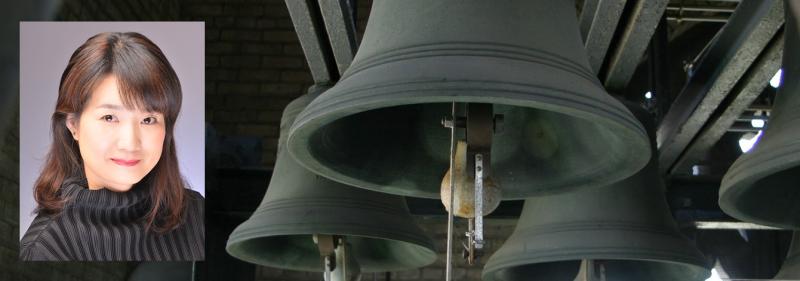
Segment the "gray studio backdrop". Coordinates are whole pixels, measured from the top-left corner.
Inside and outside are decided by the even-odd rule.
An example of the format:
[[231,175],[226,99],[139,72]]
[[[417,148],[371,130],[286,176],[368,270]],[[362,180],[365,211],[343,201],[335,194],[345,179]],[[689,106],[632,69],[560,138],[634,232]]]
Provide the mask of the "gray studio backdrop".
[[181,111],[175,127],[175,137],[181,172],[192,189],[204,195],[204,161],[205,157],[204,100],[204,22],[20,22],[20,194],[20,240],[36,215],[32,213],[36,206],[32,190],[33,184],[38,177],[51,141],[50,119],[54,109],[61,76],[73,52],[90,37],[100,32],[138,32],[147,37],[160,47],[177,73],[182,86],[183,100]]

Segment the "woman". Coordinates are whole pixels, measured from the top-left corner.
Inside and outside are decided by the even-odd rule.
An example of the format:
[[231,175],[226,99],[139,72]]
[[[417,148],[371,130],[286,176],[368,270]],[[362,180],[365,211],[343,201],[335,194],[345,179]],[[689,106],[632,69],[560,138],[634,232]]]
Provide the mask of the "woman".
[[101,33],[90,38],[73,53],[61,78],[57,102],[51,125],[53,141],[41,173],[34,186],[34,197],[38,204],[36,217],[21,241],[21,259],[26,260],[48,260],[52,261],[75,260],[98,261],[157,260],[200,260],[204,258],[203,198],[196,192],[186,189],[178,168],[173,130],[181,105],[181,88],[176,74],[159,48],[140,33]]

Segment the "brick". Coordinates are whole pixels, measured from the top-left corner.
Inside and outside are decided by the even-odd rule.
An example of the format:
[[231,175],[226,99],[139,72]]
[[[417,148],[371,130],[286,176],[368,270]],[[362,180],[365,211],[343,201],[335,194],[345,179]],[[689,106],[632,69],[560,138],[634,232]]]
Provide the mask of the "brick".
[[263,95],[268,95],[291,96],[299,96],[305,92],[305,88],[298,84],[288,84],[266,83],[262,83],[259,89],[259,93]]
[[185,7],[187,13],[198,16],[215,16],[223,14],[223,6],[219,4],[192,4]]
[[207,70],[206,75],[206,80],[223,81],[235,81],[237,77],[237,71],[229,69],[220,69],[216,68]]
[[256,27],[256,20],[255,18],[251,18],[247,17],[249,18],[237,18],[236,21],[235,26],[239,28],[243,28],[252,29]]
[[251,124],[238,124],[237,127],[237,133],[241,135],[254,136],[278,136],[279,127],[271,125]]
[[222,40],[241,41],[257,41],[261,39],[261,32],[253,30],[233,30],[227,29],[221,31],[221,36],[220,34]]
[[288,82],[290,82],[311,83],[313,80],[309,72],[305,71],[285,71],[281,73],[281,81]]
[[294,31],[286,31],[278,30],[280,31],[272,30],[268,30],[263,32],[263,40],[267,42],[298,42],[298,37]]
[[284,69],[298,69],[303,67],[305,62],[302,58],[298,57],[283,57],[264,56],[262,59],[262,67],[266,67]]
[[236,19],[235,17],[227,16],[224,16],[220,17],[216,17],[213,22],[213,25],[217,27],[223,28],[227,28],[232,27],[235,25]]
[[414,270],[410,270],[395,272],[392,273],[392,280],[419,280],[421,274],[419,269],[412,269]]
[[281,276],[283,271],[279,269],[263,266],[260,266],[256,267],[256,277],[259,279],[269,278],[266,280],[275,280],[275,278]]
[[284,48],[282,44],[278,43],[243,43],[241,47],[242,54],[249,54],[270,55],[278,55],[282,53]]
[[219,39],[220,30],[217,28],[208,27],[208,24],[206,27],[205,35],[205,39],[207,42],[210,41],[215,41]]
[[279,122],[282,116],[282,111],[259,111],[255,120],[255,121],[260,123]]
[[205,63],[207,68],[216,67],[218,67],[220,64],[220,59],[218,56],[210,55],[206,55]]
[[264,15],[264,7],[260,5],[246,4],[227,4],[224,8],[224,12],[226,15],[243,16],[260,16]]
[[283,47],[283,54],[290,55],[303,55],[304,57],[304,53],[300,44],[285,44]]
[[260,82],[267,81],[280,81],[280,72],[275,70],[242,70],[239,74],[239,81],[256,81]]
[[283,20],[277,22],[277,27],[275,28],[282,29],[288,29],[292,30],[294,29],[294,25],[292,21],[290,20]]
[[261,29],[267,29],[276,27],[277,25],[276,21],[272,19],[258,19],[256,23],[256,28]]
[[218,87],[218,93],[225,95],[233,95],[252,94],[257,93],[258,89],[258,85],[251,83],[241,83],[225,82],[221,82]]
[[220,56],[220,63],[222,67],[241,68],[257,68],[260,64],[260,59],[258,56],[247,55],[243,56]]
[[222,122],[246,122],[254,120],[257,114],[256,112],[238,111],[216,111],[215,116],[216,120]]
[[443,270],[440,268],[433,268],[427,267],[429,268],[423,268],[422,271],[422,275],[423,279],[430,280],[441,280],[443,277]]
[[228,42],[208,42],[210,43],[206,43],[206,54],[227,54],[234,53],[236,49],[237,45],[236,43]]
[[288,10],[288,9],[285,4],[281,5],[271,5],[265,6],[263,11],[265,16],[269,18],[286,18],[290,17]]

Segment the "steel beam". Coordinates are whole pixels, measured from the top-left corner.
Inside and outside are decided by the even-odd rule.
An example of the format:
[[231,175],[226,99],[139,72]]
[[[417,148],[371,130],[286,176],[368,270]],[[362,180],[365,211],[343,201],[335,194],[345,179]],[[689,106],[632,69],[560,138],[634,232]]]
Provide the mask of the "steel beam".
[[579,26],[582,40],[585,43],[590,29],[596,13],[600,0],[584,0],[581,10],[581,13],[579,17]]
[[[597,0],[594,6],[595,10],[590,9],[593,1],[584,4],[584,8],[590,8],[587,10],[583,10],[581,20],[586,20],[591,20],[591,24],[584,38],[585,46],[589,59],[590,64],[595,73],[599,72],[607,53],[616,29],[625,6],[626,0]],[[588,23],[580,22],[582,28]],[[588,13],[593,13],[590,19]]]
[[643,56],[667,6],[668,0],[633,0],[637,1],[632,10],[631,15],[628,20],[624,25],[620,24],[624,29],[615,50],[609,52],[608,66],[603,82],[607,89],[611,92],[622,92],[628,84]]
[[338,73],[335,73],[334,59],[331,53],[330,48],[317,5],[316,0],[285,0],[290,15],[313,78],[316,84],[327,84],[332,82],[338,78]]
[[353,3],[349,0],[319,0],[319,5],[328,35],[331,48],[335,59],[338,72],[341,76],[351,63],[357,49],[355,25],[351,11]]
[[719,36],[709,48],[705,55],[665,116],[657,131],[657,141],[659,152],[659,164],[662,175],[670,170],[687,147],[734,86],[773,37],[783,23],[783,8],[781,0],[746,0],[741,2]]
[[[715,145],[718,141],[734,124],[742,115],[752,103],[763,91],[771,79],[781,66],[783,50],[783,35],[781,30],[770,43],[766,50],[762,53],[729,95],[728,100],[732,100],[722,113],[711,118],[708,123],[691,143],[680,157],[669,174],[686,173],[691,173],[691,166],[704,157],[711,147]],[[756,128],[748,128],[757,132]]]

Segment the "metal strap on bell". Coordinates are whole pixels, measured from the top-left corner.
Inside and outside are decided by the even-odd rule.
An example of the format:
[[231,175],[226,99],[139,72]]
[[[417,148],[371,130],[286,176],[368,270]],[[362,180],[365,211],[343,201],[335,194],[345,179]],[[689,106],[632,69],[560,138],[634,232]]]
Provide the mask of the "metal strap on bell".
[[773,280],[800,280],[800,232],[796,231],[793,234],[791,244],[785,260],[781,268]]
[[[588,267],[581,272],[602,276],[593,280],[701,281],[710,276],[710,270],[702,254],[685,238],[679,232],[676,224],[672,218],[664,194],[664,188],[658,175],[657,158],[653,158],[643,170],[625,180],[606,186],[579,190],[570,193],[533,197],[526,200],[515,231],[487,262],[483,272],[483,280],[525,280],[570,281],[575,280],[582,262]],[[641,119],[647,128],[653,129],[651,120]],[[646,116],[645,112],[631,108],[637,116]]]
[[800,4],[796,1],[784,1],[786,17],[783,62],[782,84],[778,90],[768,125],[757,145],[750,151],[739,157],[729,169],[722,180],[719,197],[719,204],[724,212],[738,219],[776,227],[800,229],[800,165],[800,52],[800,24],[797,19],[800,14]]
[[[229,237],[226,249],[232,256],[251,263],[285,269],[320,272],[326,269],[321,260],[321,246],[315,244],[315,235],[336,239],[343,247],[329,249],[334,259],[347,246],[348,257],[343,258],[342,263],[358,263],[361,272],[376,272],[395,271],[425,266],[435,261],[437,257],[432,240],[416,225],[407,208],[405,198],[346,186],[316,175],[297,164],[285,151],[285,139],[287,131],[296,116],[322,89],[316,89],[290,103],[284,111],[282,119],[278,153],[273,175],[263,201],[250,218],[235,229]],[[328,268],[335,274],[342,264],[335,268]],[[350,271],[359,269],[351,267]]]
[[440,184],[449,164],[449,131],[440,125],[442,118],[449,115],[452,103],[492,104],[494,134],[492,142],[490,166],[505,199],[519,199],[539,194],[549,194],[614,182],[629,176],[644,166],[650,157],[646,134],[641,125],[626,108],[607,94],[591,70],[580,36],[574,7],[572,1],[552,0],[514,0],[498,3],[494,1],[462,0],[375,0],[362,43],[351,65],[337,84],[312,102],[298,117],[290,132],[287,148],[300,164],[321,175],[353,186],[405,196],[439,198]]

